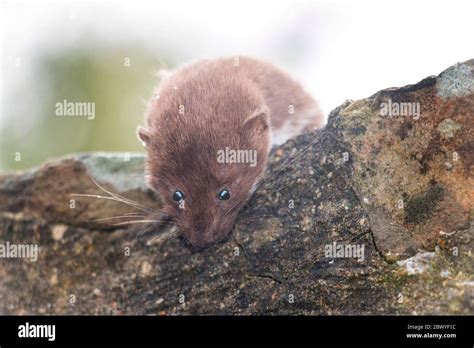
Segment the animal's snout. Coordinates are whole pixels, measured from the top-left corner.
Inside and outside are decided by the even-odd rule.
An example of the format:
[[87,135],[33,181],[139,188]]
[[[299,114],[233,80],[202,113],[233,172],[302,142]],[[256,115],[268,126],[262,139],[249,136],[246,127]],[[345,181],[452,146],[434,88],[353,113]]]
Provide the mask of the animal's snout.
[[221,227],[217,228],[213,226],[207,226],[204,228],[197,228],[192,231],[188,239],[190,243],[195,249],[200,250],[206,249],[224,239],[227,233],[226,229]]
[[202,251],[209,248],[210,247],[214,244],[213,242],[205,241],[201,240],[203,239],[197,239],[199,240],[191,241],[190,241],[192,248],[197,251]]

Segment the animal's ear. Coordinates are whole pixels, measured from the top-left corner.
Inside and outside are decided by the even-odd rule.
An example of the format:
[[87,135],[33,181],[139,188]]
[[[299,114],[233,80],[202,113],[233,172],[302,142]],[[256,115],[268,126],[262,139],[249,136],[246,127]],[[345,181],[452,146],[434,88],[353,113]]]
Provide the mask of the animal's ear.
[[148,145],[150,141],[151,135],[149,131],[143,127],[142,126],[138,126],[137,129],[137,134],[138,138],[144,147],[148,146]]
[[251,113],[244,121],[241,128],[251,129],[258,134],[260,134],[268,130],[270,126],[270,111],[266,105],[262,105]]

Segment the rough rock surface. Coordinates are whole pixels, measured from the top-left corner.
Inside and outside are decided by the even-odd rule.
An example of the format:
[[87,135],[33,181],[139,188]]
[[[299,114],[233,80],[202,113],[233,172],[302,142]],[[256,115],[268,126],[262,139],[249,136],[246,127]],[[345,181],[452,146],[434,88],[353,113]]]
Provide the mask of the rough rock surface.
[[[0,244],[38,244],[40,249],[36,263],[27,258],[0,258],[0,314],[404,314],[474,314],[474,284],[472,264],[474,184],[472,175],[474,162],[474,59],[451,67],[436,77],[429,77],[414,85],[383,90],[366,99],[346,102],[332,112],[325,129],[302,135],[273,150],[266,179],[242,212],[228,241],[200,253],[191,253],[176,237],[175,227],[151,222],[124,225],[125,220],[156,220],[160,202],[144,185],[141,155],[91,154],[57,160],[25,173],[0,175]],[[333,243],[364,247],[363,258],[326,256],[325,248]],[[117,202],[117,194],[140,204]],[[110,199],[79,196],[73,194],[99,195]],[[102,219],[127,214],[124,218]]]

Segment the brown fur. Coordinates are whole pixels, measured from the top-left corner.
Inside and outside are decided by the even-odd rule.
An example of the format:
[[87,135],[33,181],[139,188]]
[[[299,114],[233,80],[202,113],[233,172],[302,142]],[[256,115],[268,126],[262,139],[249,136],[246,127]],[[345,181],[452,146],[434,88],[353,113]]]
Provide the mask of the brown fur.
[[[322,124],[322,117],[318,111],[309,118],[304,112],[316,111],[315,102],[296,82],[270,64],[248,58],[239,58],[237,67],[235,59],[225,59],[201,61],[180,69],[162,82],[158,90],[159,99],[153,98],[147,112],[146,129],[140,127],[138,131],[140,139],[146,144],[148,155],[146,164],[150,187],[157,191],[164,203],[166,211],[175,222],[183,236],[197,249],[205,248],[225,238],[230,230],[240,209],[250,197],[255,186],[264,173],[273,134],[287,124],[294,124],[302,129]],[[225,164],[217,162],[217,152],[226,148],[232,149],[257,150],[257,165],[252,167],[248,164]],[[177,189],[185,194],[183,210],[171,197]],[[223,187],[230,191],[232,197],[226,201],[218,200],[217,195]],[[288,116],[288,104],[295,105],[295,114]],[[180,114],[180,106],[184,106],[184,113]]]

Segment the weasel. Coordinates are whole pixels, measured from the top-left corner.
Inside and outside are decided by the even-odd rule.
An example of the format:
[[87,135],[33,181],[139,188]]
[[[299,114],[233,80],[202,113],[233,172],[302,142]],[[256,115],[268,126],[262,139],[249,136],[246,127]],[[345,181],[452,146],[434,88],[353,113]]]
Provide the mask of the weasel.
[[280,144],[296,134],[322,126],[324,119],[316,101],[290,76],[270,63],[246,57],[198,61],[179,69],[162,80],[148,106],[145,126],[138,126],[137,133],[148,154],[145,165],[147,182],[150,188],[157,193],[163,204],[162,212],[176,224],[181,234],[193,249],[202,250],[225,239],[232,228],[238,213],[251,196],[265,171],[269,152],[272,145]]

